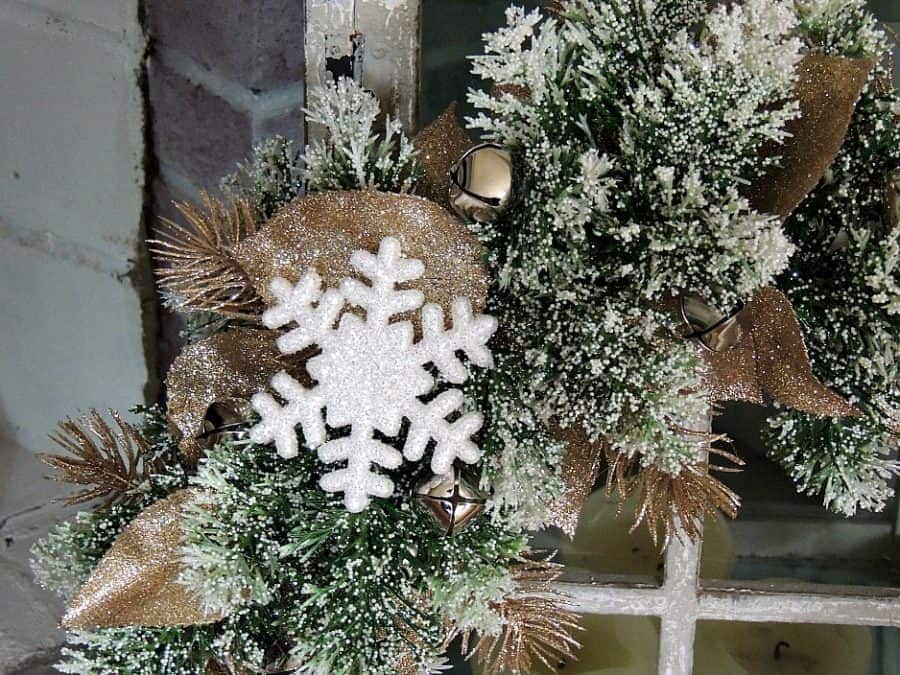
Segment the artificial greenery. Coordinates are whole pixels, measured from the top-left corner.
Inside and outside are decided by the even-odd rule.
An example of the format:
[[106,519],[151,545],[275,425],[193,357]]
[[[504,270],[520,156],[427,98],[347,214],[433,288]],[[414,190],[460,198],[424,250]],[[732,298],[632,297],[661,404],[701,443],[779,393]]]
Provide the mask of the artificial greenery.
[[900,464],[893,457],[900,414],[900,246],[900,226],[888,200],[890,182],[900,176],[900,98],[890,82],[889,44],[862,0],[805,3],[803,21],[810,47],[831,55],[872,58],[876,64],[856,109],[842,149],[821,183],[802,203],[785,225],[797,248],[789,270],[777,281],[791,299],[801,321],[815,376],[858,408],[861,417],[829,420],[794,411],[783,411],[772,419],[769,437],[770,456],[784,466],[802,492],[820,496],[827,508],[850,517],[860,509],[881,510],[893,494],[892,483],[900,471]]
[[291,140],[276,135],[255,146],[248,161],[238,164],[238,169],[221,180],[221,189],[227,194],[245,199],[253,205],[257,218],[264,221],[272,216],[283,206],[301,194],[304,188],[302,156]]
[[[283,461],[270,446],[254,444],[241,431],[224,435],[195,466],[185,463],[161,408],[143,409],[140,429],[157,469],[132,501],[100,509],[60,526],[33,549],[38,580],[69,598],[81,586],[119,533],[148,505],[186,487],[196,496],[185,517],[181,581],[207,609],[226,617],[209,625],[178,628],[123,627],[72,633],[62,672],[123,674],[237,672],[280,668],[318,674],[395,673],[402,661],[425,673],[440,671],[447,637],[467,630],[494,638],[506,634],[500,606],[517,588],[511,565],[530,552],[524,530],[554,523],[566,447],[552,429],[579,424],[590,439],[670,477],[703,459],[702,448],[685,428],[707,412],[702,363],[661,305],[670,292],[695,292],[725,311],[776,278],[798,308],[817,376],[860,408],[860,418],[828,421],[788,412],[774,420],[770,450],[804,491],[822,493],[828,506],[844,513],[883,506],[899,466],[884,454],[896,429],[899,293],[897,277],[900,231],[883,206],[887,177],[899,169],[898,101],[878,68],[862,97],[842,151],[827,177],[786,223],[753,210],[741,193],[778,156],[760,149],[785,137],[785,124],[798,114],[792,96],[796,65],[805,49],[852,56],[884,54],[885,45],[860,0],[756,0],[712,6],[703,0],[566,0],[551,17],[514,9],[474,63],[475,72],[501,87],[470,97],[483,111],[470,125],[513,151],[518,199],[498,222],[469,224],[484,243],[496,282],[487,305],[503,328],[493,344],[495,368],[470,374],[466,406],[484,412],[483,459],[466,477],[489,494],[488,513],[451,538],[433,525],[412,496],[428,460],[389,471],[395,494],[353,514],[318,485],[326,469],[311,451]],[[376,98],[351,81],[342,80],[310,97],[309,119],[326,133],[302,154],[282,138],[265,143],[222,184],[226,194],[251,204],[261,224],[304,191],[369,188],[406,193],[415,187],[417,154],[394,120],[380,123]],[[196,315],[189,332],[194,339],[234,326],[213,311]]]
[[324,136],[307,147],[305,158],[305,175],[309,191],[352,189],[373,189],[391,192],[410,192],[419,173],[416,164],[417,152],[398,121],[387,115],[380,125],[381,111],[377,99],[353,80],[341,77],[334,84],[311,91],[309,107],[306,111],[307,122],[325,131]]
[[[702,362],[691,345],[675,337],[674,321],[658,304],[672,291],[695,292],[727,311],[784,269],[792,248],[775,217],[753,211],[740,189],[777,156],[759,160],[762,145],[785,138],[784,124],[799,113],[791,94],[801,47],[793,2],[760,0],[709,7],[708,3],[667,0],[658,2],[574,0],[560,3],[554,16],[510,8],[507,26],[487,37],[485,54],[473,58],[474,71],[495,85],[492,93],[472,92],[469,99],[482,111],[470,125],[513,151],[520,199],[497,222],[472,225],[487,247],[499,283],[489,308],[504,328],[501,363],[528,365],[514,376],[527,409],[562,426],[581,425],[591,440],[608,442],[612,450],[674,475],[703,458],[696,438],[679,430],[704,417],[708,404],[702,392]],[[497,484],[515,476],[516,490],[494,492],[517,510],[516,493],[540,494],[557,476],[559,448],[552,443],[537,443],[523,473],[518,438],[506,441],[488,461]],[[506,412],[516,406],[493,399],[488,407]],[[545,509],[531,520],[552,522],[553,511]]]
[[[248,605],[280,606],[278,632],[291,646],[294,658],[315,673],[363,672],[393,673],[398,659],[409,653],[422,663],[439,655],[446,632],[443,623],[444,607],[427,594],[434,583],[465,585],[471,594],[478,594],[480,577],[469,578],[470,568],[482,566],[503,570],[506,562],[524,551],[525,539],[484,519],[450,539],[410,502],[409,490],[421,473],[421,468],[398,470],[390,476],[403,487],[392,500],[376,500],[363,513],[348,513],[340,497],[328,494],[318,488],[318,480],[327,470],[311,452],[286,463],[268,447],[233,441],[211,451],[191,483],[204,494],[187,517],[184,581],[199,593],[208,608],[229,613]],[[463,611],[451,603],[447,609]]]

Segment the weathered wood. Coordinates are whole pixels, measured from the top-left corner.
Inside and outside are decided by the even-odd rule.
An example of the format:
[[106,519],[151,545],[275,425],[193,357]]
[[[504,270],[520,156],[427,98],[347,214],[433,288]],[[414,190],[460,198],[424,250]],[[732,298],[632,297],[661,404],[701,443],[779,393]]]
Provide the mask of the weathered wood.
[[900,626],[900,589],[890,589],[802,583],[782,583],[748,582],[737,585],[729,582],[707,582],[699,595],[699,619],[759,622],[822,623],[841,625]]
[[661,618],[661,627],[658,671],[659,675],[691,675],[693,662],[693,645],[698,613],[698,584],[702,541],[691,542],[685,538],[682,542],[676,538],[670,541],[666,551],[665,562],[665,579],[662,589],[666,598],[666,606]]
[[[306,45],[306,90],[331,82],[338,75],[351,75],[377,96],[385,113],[400,121],[406,131],[411,132],[416,128],[418,107],[421,18],[421,0],[307,0]],[[308,137],[314,139],[322,132],[311,127]]]
[[660,616],[666,611],[668,600],[665,591],[661,588],[638,584],[628,584],[616,585],[586,582],[575,582],[561,581],[554,585],[556,590],[570,597],[572,610],[581,613],[634,615],[632,616]]

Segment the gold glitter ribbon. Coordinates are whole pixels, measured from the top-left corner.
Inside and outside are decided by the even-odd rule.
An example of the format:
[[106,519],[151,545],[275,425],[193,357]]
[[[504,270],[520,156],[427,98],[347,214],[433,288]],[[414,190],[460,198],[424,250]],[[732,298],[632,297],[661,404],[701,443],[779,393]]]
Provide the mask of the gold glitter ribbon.
[[181,523],[184,511],[196,494],[191,490],[180,490],[144,510],[116,539],[86,583],[71,601],[62,622],[66,629],[86,629],[121,626],[180,626],[210,623],[220,620],[222,616],[206,612],[197,597],[178,581],[180,569]]
[[419,165],[421,173],[416,185],[416,192],[450,210],[449,193],[450,168],[473,144],[470,138],[458,121],[458,104],[454,101],[431,123],[427,126],[413,139],[412,143],[419,153]]
[[718,401],[745,401],[760,404],[764,403],[766,395],[786,406],[815,415],[838,416],[851,416],[857,414],[856,410],[844,399],[823,385],[813,373],[798,320],[790,302],[782,292],[771,286],[759,290],[737,317],[743,328],[742,337],[732,349],[720,352],[704,351],[709,369],[707,381],[712,399]]
[[242,407],[254,393],[266,387],[269,380],[285,366],[275,343],[278,334],[272,331],[249,329],[236,329],[214,335],[184,348],[171,367],[167,376],[168,418],[182,434],[181,449],[190,457],[199,456],[200,450],[195,438],[203,431],[203,423],[208,407],[214,403],[227,403]]
[[797,68],[798,80],[795,89],[802,116],[787,123],[786,130],[790,135],[783,144],[773,145],[767,149],[768,153],[781,155],[782,159],[779,165],[768,170],[749,191],[750,202],[758,211],[777,214],[786,219],[816,185],[832,163],[843,144],[857,102],[874,64],[871,59],[852,59],[814,53],[806,55]]
[[592,443],[580,425],[576,424],[564,430],[552,424],[550,430],[554,438],[566,444],[561,474],[564,486],[563,494],[553,506],[554,524],[562,530],[570,539],[574,537],[581,511],[592,490],[599,471],[600,464],[604,456],[605,444],[601,442]]
[[[283,277],[295,284],[308,267],[314,267],[327,287],[336,287],[344,277],[355,276],[348,263],[352,253],[361,249],[377,251],[381,238],[395,236],[401,243],[404,255],[421,260],[425,267],[425,275],[416,286],[424,292],[427,301],[439,304],[448,311],[453,300],[461,295],[469,298],[476,313],[484,308],[488,286],[488,276],[483,261],[483,246],[463,223],[434,202],[417,196],[366,191],[320,193],[297,200],[280,211],[255,235],[244,240],[233,249],[235,257],[247,272],[258,292],[269,305],[274,300],[268,286],[275,277]],[[418,314],[406,315],[418,328]]]

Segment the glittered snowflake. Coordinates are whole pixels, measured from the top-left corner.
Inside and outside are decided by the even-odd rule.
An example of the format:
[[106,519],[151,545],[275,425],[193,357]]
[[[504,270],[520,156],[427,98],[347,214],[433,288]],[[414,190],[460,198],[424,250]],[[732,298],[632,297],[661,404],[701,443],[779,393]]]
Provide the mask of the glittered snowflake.
[[[472,464],[482,455],[472,436],[482,427],[483,417],[477,412],[458,413],[465,400],[461,389],[448,387],[425,402],[439,384],[426,366],[433,365],[446,383],[460,385],[467,379],[467,369],[457,356],[462,351],[474,365],[490,368],[493,360],[486,344],[497,327],[494,317],[474,314],[468,298],[456,298],[451,307],[452,328],[446,329],[443,309],[438,305],[425,303],[422,291],[396,288],[420,278],[425,271],[421,261],[402,257],[400,242],[390,237],[382,240],[377,255],[358,250],[350,258],[352,268],[371,283],[346,277],[337,289],[322,290],[322,279],[310,268],[295,286],[281,277],[272,281],[270,288],[277,302],[263,314],[263,323],[272,330],[293,324],[297,325],[277,340],[280,352],[293,355],[315,345],[321,352],[308,360],[305,367],[316,384],[309,389],[284,371],[272,378],[272,387],[285,403],[265,392],[254,395],[251,403],[262,419],[250,432],[253,442],[273,443],[282,458],[295,457],[301,447],[296,428],[301,427],[304,446],[317,450],[321,462],[347,464],[322,476],[320,486],[328,492],[343,492],[346,509],[355,513],[364,510],[372,497],[390,498],[395,484],[374,468],[396,469],[404,460],[419,461],[433,440],[431,468],[436,475],[448,472],[456,459]],[[397,319],[398,315],[420,310],[422,337],[417,343],[412,322]],[[384,439],[400,437],[404,418],[410,423],[400,451]],[[328,429],[349,428],[349,434],[329,439]],[[366,318],[345,310],[350,306],[362,308]]]

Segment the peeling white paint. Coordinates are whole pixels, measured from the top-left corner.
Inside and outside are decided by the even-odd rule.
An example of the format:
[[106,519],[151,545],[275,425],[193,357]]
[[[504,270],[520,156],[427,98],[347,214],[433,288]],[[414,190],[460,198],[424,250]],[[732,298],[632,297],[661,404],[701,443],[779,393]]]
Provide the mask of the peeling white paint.
[[[384,111],[400,121],[407,131],[414,131],[417,123],[419,78],[419,37],[421,33],[421,0],[311,0],[307,4],[306,55],[306,90],[329,82],[332,76],[327,70],[327,60],[353,55],[354,38],[362,42],[361,67],[361,84],[374,92],[381,102]],[[316,138],[321,131],[311,127],[308,138]]]

